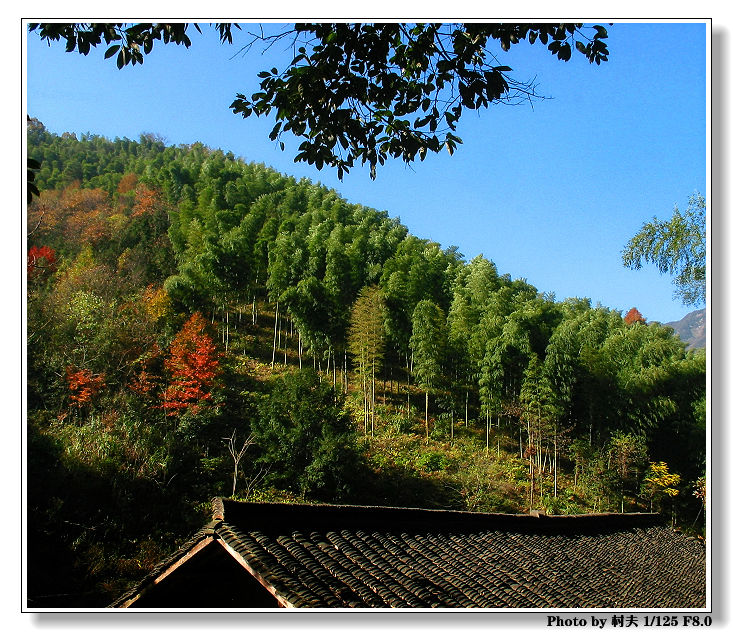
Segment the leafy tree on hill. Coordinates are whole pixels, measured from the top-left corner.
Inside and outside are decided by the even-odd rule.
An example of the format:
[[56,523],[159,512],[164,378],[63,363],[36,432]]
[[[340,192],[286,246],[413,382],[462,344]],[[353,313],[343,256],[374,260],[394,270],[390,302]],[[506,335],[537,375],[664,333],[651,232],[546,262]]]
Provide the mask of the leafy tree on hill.
[[614,382],[612,376],[612,366],[601,354],[601,349],[607,337],[621,329],[624,324],[619,314],[603,308],[590,308],[589,304],[565,307],[565,315],[551,336],[546,351],[546,363],[548,375],[564,427],[569,428],[575,438],[584,437],[593,445],[601,438],[609,425],[606,419],[606,406],[613,402]]
[[412,319],[412,336],[410,340],[410,346],[413,351],[415,363],[414,372],[420,386],[425,392],[425,419],[426,439],[429,435],[429,393],[441,385],[444,364],[447,351],[447,330],[445,314],[438,305],[427,299],[419,302],[415,308]]
[[[522,416],[526,429],[526,447],[525,454],[529,460],[530,482],[530,508],[534,507],[535,490],[536,482],[539,478],[541,496],[545,449],[547,443],[545,439],[550,437],[549,425],[554,424],[551,388],[547,379],[545,371],[539,358],[534,352],[530,358],[523,375],[522,384],[519,397],[522,411]],[[557,453],[557,431],[555,427],[554,445],[555,485],[557,481],[556,473]]]
[[646,320],[638,310],[636,307],[632,307],[627,313],[624,317],[624,320],[627,325],[630,325],[638,322],[639,323],[646,324]]
[[212,395],[211,391],[215,381],[219,365],[219,361],[214,342],[206,332],[206,322],[200,313],[194,313],[187,321],[171,343],[169,354],[165,361],[165,368],[170,376],[170,382],[164,392],[162,407],[168,415],[177,415],[188,409],[196,412],[203,405],[211,401]]
[[377,286],[370,286],[362,290],[353,306],[350,325],[348,346],[357,367],[361,383],[364,406],[364,429],[366,435],[367,429],[367,422],[371,417],[372,436],[374,432],[374,411],[376,399],[376,379],[381,369],[384,356],[384,303],[381,289]]
[[67,381],[70,394],[70,403],[74,409],[82,409],[90,404],[94,398],[104,387],[104,374],[95,375],[90,370],[86,369],[77,370],[70,366],[66,370]]
[[292,489],[300,494],[329,499],[342,500],[354,490],[359,474],[360,459],[357,451],[355,435],[349,417],[344,411],[342,402],[327,383],[322,383],[317,373],[307,367],[278,378],[274,383],[270,395],[261,401],[258,417],[251,428],[260,452],[259,462],[269,468],[268,480],[275,486]]
[[612,435],[608,447],[608,463],[613,472],[611,480],[618,490],[620,498],[620,510],[622,514],[625,509],[625,495],[631,483],[637,490],[640,482],[640,475],[648,457],[648,449],[644,436],[616,431]]
[[655,505],[658,511],[661,507],[662,502],[679,495],[679,487],[681,480],[680,475],[670,472],[666,462],[651,462],[650,466],[644,479],[642,493],[648,497],[650,501],[650,508],[653,513]]
[[[608,59],[607,30],[599,25],[535,23],[388,24],[311,23],[288,26],[271,35],[251,35],[242,52],[260,41],[265,48],[282,39],[290,39],[294,56],[283,71],[274,68],[260,72],[260,91],[249,97],[239,93],[230,108],[245,117],[275,113],[277,121],[269,136],[277,141],[285,131],[303,139],[294,161],[305,161],[321,169],[324,165],[336,167],[340,179],[355,163],[368,164],[374,179],[377,167],[390,158],[401,159],[408,163],[445,148],[451,155],[462,140],[454,134],[463,111],[485,109],[494,102],[515,103],[537,99],[534,83],[515,80],[510,67],[499,64],[492,45],[500,46],[505,53],[521,41],[539,42],[560,61],[569,61],[574,51],[596,65]],[[118,68],[142,63],[157,42],[191,46],[187,24],[158,24],[92,23],[84,24],[30,23],[29,30],[48,42],[66,40],[66,50],[87,55],[93,47],[106,46],[105,58],[115,58]],[[231,43],[238,25],[219,23],[214,25],[221,41]]]
[[409,234],[397,244],[393,255],[386,259],[382,268],[380,283],[385,295],[386,317],[385,323],[386,335],[393,349],[403,357],[409,356],[413,314],[420,301],[431,301],[445,313],[450,307],[451,288],[460,256],[455,250],[443,250],[437,243],[421,239]]

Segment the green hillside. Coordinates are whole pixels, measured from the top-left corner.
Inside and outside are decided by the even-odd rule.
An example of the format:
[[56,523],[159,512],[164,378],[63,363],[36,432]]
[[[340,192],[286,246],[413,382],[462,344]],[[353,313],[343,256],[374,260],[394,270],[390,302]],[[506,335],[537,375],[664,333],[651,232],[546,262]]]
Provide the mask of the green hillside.
[[581,298],[558,301],[519,278],[499,273],[489,257],[466,261],[458,251],[415,236],[389,213],[347,202],[332,190],[197,144],[172,147],[149,135],[136,140],[50,134],[39,120],[28,122],[28,156],[41,164],[34,180],[41,194],[28,206],[27,365],[28,606],[101,606],[110,602],[209,517],[209,499],[221,495],[260,500],[339,502],[513,512],[662,511],[677,525],[700,532],[705,522],[698,490],[705,473],[705,351],[688,351],[670,327],[630,320]]

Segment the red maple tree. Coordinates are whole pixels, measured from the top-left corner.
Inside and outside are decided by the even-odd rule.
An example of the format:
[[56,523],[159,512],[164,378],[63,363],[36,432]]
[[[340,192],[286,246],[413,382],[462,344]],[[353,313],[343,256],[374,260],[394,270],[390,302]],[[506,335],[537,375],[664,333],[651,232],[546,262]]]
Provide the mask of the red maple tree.
[[104,374],[94,374],[91,370],[85,369],[76,369],[72,366],[68,366],[66,370],[67,381],[70,393],[70,401],[73,406],[80,409],[90,404],[93,398],[104,388],[105,384]]
[[55,251],[52,248],[45,246],[32,246],[29,250],[27,260],[27,274],[29,280],[44,272],[55,272],[57,259]]
[[164,392],[162,407],[169,415],[177,415],[189,408],[195,412],[200,408],[202,402],[211,399],[211,392],[218,369],[219,361],[214,342],[205,332],[206,322],[201,313],[197,312],[192,315],[172,341],[169,352],[164,364],[171,377],[170,383]]
[[628,312],[624,318],[627,325],[631,325],[638,322],[639,323],[646,324],[646,319],[642,315],[637,309],[636,307],[632,307]]

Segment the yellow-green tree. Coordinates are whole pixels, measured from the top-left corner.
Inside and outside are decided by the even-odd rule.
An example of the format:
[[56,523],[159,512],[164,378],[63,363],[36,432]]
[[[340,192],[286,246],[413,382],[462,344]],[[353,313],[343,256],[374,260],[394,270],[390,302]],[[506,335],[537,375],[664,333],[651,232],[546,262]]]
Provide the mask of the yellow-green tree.
[[654,512],[655,504],[657,505],[657,511],[661,510],[662,502],[679,495],[679,489],[677,488],[680,484],[681,478],[679,474],[670,472],[666,462],[661,461],[651,463],[644,480],[643,488],[642,492],[649,498],[651,505],[651,511]]
[[348,349],[353,357],[360,381],[363,398],[364,416],[364,430],[366,435],[371,422],[371,432],[374,433],[376,386],[376,378],[380,371],[384,355],[384,323],[385,309],[383,296],[381,290],[378,286],[374,285],[363,288],[353,306],[348,334]]

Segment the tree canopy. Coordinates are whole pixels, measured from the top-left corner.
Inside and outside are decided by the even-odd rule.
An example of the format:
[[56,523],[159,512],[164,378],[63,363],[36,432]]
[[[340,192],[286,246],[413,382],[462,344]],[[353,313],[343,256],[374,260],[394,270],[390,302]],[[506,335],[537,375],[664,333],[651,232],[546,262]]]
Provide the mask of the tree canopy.
[[[574,50],[596,65],[608,59],[607,30],[602,26],[585,27],[582,23],[487,24],[475,23],[451,24],[432,23],[420,24],[303,23],[285,26],[274,35],[250,34],[241,51],[245,52],[258,43],[268,48],[275,40],[291,39],[294,56],[283,71],[273,68],[259,72],[260,90],[250,96],[238,93],[230,108],[244,117],[274,114],[276,121],[269,138],[277,141],[287,131],[302,139],[294,161],[337,168],[339,178],[357,163],[369,164],[371,177],[375,179],[377,167],[391,157],[409,163],[445,148],[451,155],[462,141],[455,133],[464,109],[479,110],[497,102],[516,103],[538,98],[534,83],[514,79],[511,67],[499,63],[491,45],[496,44],[505,52],[524,39],[532,45],[539,41],[557,60],[569,61]],[[46,41],[66,40],[66,50],[87,55],[92,48],[105,44],[105,58],[115,58],[118,68],[142,63],[157,41],[191,47],[188,27],[201,31],[197,24],[143,23],[31,23],[28,27]],[[242,30],[238,24],[218,23],[213,25],[222,43],[233,43],[233,32]]]
[[652,221],[645,224],[638,233],[631,238],[622,252],[623,263],[627,268],[640,269],[643,263],[654,263],[662,274],[674,274],[674,282],[677,288],[676,295],[687,305],[695,305],[706,300],[706,200],[701,194],[695,193],[689,199],[688,206],[683,214],[675,205],[673,216],[668,221],[660,220],[655,216]]

